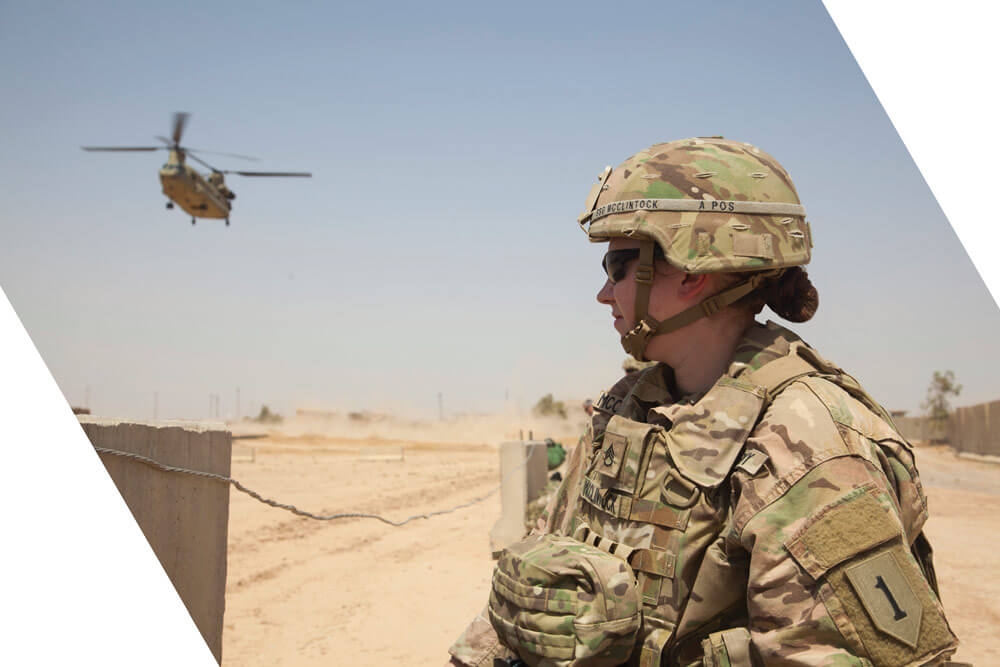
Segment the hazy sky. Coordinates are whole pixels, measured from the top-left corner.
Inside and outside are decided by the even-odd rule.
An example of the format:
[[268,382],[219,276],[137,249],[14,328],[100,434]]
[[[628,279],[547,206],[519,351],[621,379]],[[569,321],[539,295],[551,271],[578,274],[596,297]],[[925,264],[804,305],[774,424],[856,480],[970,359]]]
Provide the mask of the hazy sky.
[[[815,320],[794,328],[827,357],[854,373],[888,408],[917,410],[934,369],[952,369],[965,387],[959,405],[1000,398],[992,344],[1000,337],[1000,314],[821,4],[820,2],[629,3],[630,19],[603,3],[368,3],[336,8],[327,3],[99,3],[5,2],[0,8],[0,71],[5,148],[0,156],[0,283],[69,401],[106,415],[151,418],[156,393],[159,418],[207,416],[210,394],[221,394],[223,415],[235,415],[237,387],[244,416],[264,403],[284,413],[301,406],[337,409],[393,409],[434,417],[441,391],[447,413],[500,410],[506,399],[527,409],[544,392],[571,399],[592,396],[618,378],[622,353],[607,308],[595,303],[603,246],[588,244],[574,221],[596,174],[655,142],[714,133],[753,143],[776,156],[792,174],[811,222],[816,246],[810,272],[822,298]],[[205,156],[221,169],[311,170],[314,179],[226,179],[237,194],[230,228],[212,220],[192,225],[181,210],[166,211],[156,172],[164,154],[84,154],[80,144],[152,145],[177,110],[192,111],[185,145],[260,156],[257,164]]]

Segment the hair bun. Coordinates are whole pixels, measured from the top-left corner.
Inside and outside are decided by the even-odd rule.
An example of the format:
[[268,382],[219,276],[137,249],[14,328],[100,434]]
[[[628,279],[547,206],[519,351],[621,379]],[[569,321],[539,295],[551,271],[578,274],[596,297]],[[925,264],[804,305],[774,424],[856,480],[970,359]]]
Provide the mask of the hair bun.
[[787,270],[772,284],[764,288],[763,293],[768,307],[781,317],[792,322],[805,322],[812,318],[818,308],[819,303],[818,292],[811,282],[805,270],[800,265]]

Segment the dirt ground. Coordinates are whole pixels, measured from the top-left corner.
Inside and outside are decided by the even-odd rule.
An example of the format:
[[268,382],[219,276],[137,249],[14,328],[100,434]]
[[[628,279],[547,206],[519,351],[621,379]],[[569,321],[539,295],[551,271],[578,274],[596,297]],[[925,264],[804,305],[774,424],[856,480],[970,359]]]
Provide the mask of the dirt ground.
[[[371,519],[315,521],[270,508],[233,489],[230,511],[228,576],[222,662],[226,667],[261,665],[353,665],[361,667],[392,665],[444,665],[447,647],[485,603],[492,569],[488,532],[501,513],[498,494],[453,513],[414,521],[399,529]],[[287,434],[259,440],[237,440],[234,446],[233,476],[262,495],[317,513],[356,511],[378,513],[397,521],[417,513],[444,509],[489,493],[498,483],[498,458],[496,445],[351,439]],[[1000,465],[962,460],[945,448],[920,448],[918,458],[933,513],[927,531],[936,550],[936,567],[950,623],[963,642],[956,659],[980,665],[1000,664],[997,636],[1000,620],[1000,537],[996,530],[1000,513]],[[358,459],[361,446],[405,446],[404,461],[365,462]]]

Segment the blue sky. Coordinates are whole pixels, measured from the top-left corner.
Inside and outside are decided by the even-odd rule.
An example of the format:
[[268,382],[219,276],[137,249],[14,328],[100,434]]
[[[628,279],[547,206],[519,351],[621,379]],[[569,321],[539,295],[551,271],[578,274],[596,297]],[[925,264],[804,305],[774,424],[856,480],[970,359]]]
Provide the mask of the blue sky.
[[[431,417],[442,391],[447,412],[500,410],[505,396],[527,408],[544,392],[571,399],[592,396],[615,380],[623,357],[605,307],[596,304],[602,246],[588,244],[574,221],[596,173],[655,142],[712,133],[752,142],[776,156],[793,175],[817,242],[810,271],[822,298],[816,319],[794,328],[828,357],[852,372],[889,408],[917,410],[934,369],[952,369],[965,388],[960,405],[998,399],[991,343],[1000,337],[1000,314],[821,4],[789,1],[745,4],[630,3],[630,17],[599,3],[398,4],[260,3],[6,3],[0,6],[0,78],[8,102],[0,108],[6,139],[0,162],[0,283],[69,401],[116,417],[151,418],[155,391],[159,417],[205,417],[211,394],[221,394],[224,414],[234,415],[237,386],[244,416],[266,402],[273,408],[389,409]],[[261,156],[259,164],[209,157],[219,168],[310,169],[314,179],[226,179],[237,195],[230,228],[206,220],[193,227],[180,210],[166,211],[156,174],[162,154],[84,154],[80,144],[150,145],[178,109],[192,112],[185,145]]]

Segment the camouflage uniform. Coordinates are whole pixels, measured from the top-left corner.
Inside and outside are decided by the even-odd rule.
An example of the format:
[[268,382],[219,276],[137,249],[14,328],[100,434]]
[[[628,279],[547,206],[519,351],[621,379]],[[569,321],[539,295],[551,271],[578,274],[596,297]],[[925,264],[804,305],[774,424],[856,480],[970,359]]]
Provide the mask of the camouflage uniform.
[[[705,657],[717,653],[755,655],[767,664],[843,665],[904,664],[943,661],[957,646],[935,592],[929,545],[920,532],[928,514],[911,447],[851,378],[828,364],[789,383],[766,408],[765,392],[753,380],[753,371],[789,355],[797,336],[771,322],[748,330],[727,372],[705,395],[673,399],[668,368],[662,364],[625,379],[600,399],[588,435],[593,446],[573,452],[565,481],[543,517],[546,530],[606,547],[615,541],[634,548],[632,559],[643,601],[643,644],[628,664],[651,665],[714,664]],[[450,651],[467,665],[490,665],[492,657],[506,653],[486,619],[477,619]],[[881,591],[878,579],[869,588],[890,604],[887,609],[876,608],[879,598],[859,595],[850,575],[867,563],[882,577],[894,576],[889,594]],[[901,613],[921,619],[916,629],[904,629],[898,638],[879,629]],[[600,408],[615,405],[613,415]]]
[[[928,510],[910,446],[896,430],[888,414],[852,378],[820,356],[789,331],[771,322],[748,328],[724,374],[702,395],[674,396],[672,370],[662,363],[624,377],[598,400],[584,442],[571,454],[564,482],[543,515],[539,531],[569,537],[625,559],[634,573],[643,612],[639,640],[625,665],[660,665],[911,665],[943,663],[958,646],[938,599],[930,547],[922,533]],[[602,175],[581,219],[593,241],[625,236],[642,240],[639,268],[652,268],[654,242],[669,263],[688,273],[746,271],[749,278],[705,300],[709,306],[659,322],[649,318],[637,289],[636,327],[622,338],[625,349],[641,360],[649,338],[724,308],[759,286],[759,277],[809,262],[810,231],[788,174],[770,156],[747,144],[702,138],[657,145]],[[493,657],[507,655],[485,614],[473,622],[449,651],[462,664],[491,666]],[[589,664],[541,661],[544,665]]]

